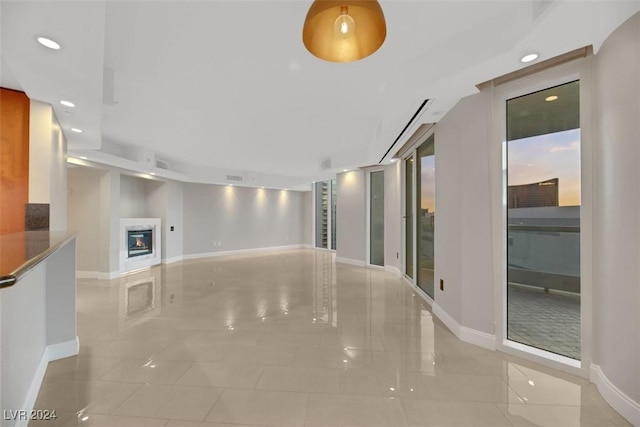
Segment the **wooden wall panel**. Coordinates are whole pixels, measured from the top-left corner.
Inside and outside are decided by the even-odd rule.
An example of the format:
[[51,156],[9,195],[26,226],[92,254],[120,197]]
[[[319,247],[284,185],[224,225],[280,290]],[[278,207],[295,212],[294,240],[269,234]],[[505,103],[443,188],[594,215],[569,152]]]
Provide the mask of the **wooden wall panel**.
[[29,98],[22,92],[0,88],[0,234],[4,234],[25,231],[25,206],[28,201],[29,181],[29,126],[30,104]]

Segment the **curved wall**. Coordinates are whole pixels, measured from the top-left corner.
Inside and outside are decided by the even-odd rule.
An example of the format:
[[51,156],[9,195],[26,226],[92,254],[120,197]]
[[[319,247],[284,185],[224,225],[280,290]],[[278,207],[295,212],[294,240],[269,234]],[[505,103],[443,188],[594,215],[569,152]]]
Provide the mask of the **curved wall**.
[[636,424],[640,425],[640,358],[640,218],[640,167],[640,14],[636,14],[615,31],[605,42],[594,60],[594,116],[595,120],[594,187],[594,229],[593,360],[612,384],[636,403]]

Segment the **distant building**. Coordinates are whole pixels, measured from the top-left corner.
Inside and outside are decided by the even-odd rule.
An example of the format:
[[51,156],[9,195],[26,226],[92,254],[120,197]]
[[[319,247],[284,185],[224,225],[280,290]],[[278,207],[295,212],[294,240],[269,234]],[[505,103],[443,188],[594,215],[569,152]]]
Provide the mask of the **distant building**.
[[558,206],[558,198],[559,178],[554,178],[542,182],[520,185],[508,186],[507,191],[507,209],[516,208],[538,207],[553,206]]

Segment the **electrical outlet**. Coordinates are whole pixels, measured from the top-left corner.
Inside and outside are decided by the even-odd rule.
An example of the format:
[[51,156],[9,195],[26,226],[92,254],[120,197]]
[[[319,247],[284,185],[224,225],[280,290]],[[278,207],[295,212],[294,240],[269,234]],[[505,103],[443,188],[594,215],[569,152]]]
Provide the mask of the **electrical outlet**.
[[444,291],[444,280],[442,279],[440,279],[440,290],[443,291]]
[[396,253],[396,258],[399,259],[399,252]]
[[174,231],[174,226],[170,226],[170,231]]

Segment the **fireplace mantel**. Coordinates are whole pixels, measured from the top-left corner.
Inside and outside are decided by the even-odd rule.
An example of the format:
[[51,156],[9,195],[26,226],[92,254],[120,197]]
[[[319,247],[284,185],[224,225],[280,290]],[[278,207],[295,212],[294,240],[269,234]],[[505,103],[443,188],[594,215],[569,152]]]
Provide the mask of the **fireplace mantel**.
[[[150,267],[161,263],[161,218],[121,218],[120,223],[120,273],[123,274]],[[130,248],[131,243],[138,246],[134,248]]]

